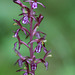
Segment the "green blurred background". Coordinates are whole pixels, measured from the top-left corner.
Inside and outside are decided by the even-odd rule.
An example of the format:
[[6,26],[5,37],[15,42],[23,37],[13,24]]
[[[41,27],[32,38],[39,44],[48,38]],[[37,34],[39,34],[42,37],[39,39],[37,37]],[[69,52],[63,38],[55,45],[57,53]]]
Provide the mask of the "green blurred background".
[[[46,9],[45,9],[39,5],[38,4],[38,9],[36,9],[37,13],[38,14],[42,13],[44,16],[44,18],[41,24],[39,29],[47,34],[47,38],[46,36],[47,41],[46,46],[48,50],[50,49],[52,50],[51,55],[52,53],[52,57],[46,59],[49,63],[48,71],[47,72],[43,64],[39,64],[37,69],[36,71],[36,75],[75,75],[75,0],[37,0],[43,3],[46,7]],[[13,43],[17,41],[17,39],[13,38],[12,39],[13,33],[12,31],[16,30],[18,28],[17,26],[13,26],[14,20],[13,22],[13,18],[17,19],[21,18],[18,16],[21,12],[20,7],[11,0],[0,0],[0,75],[22,75],[22,72],[16,73],[16,69],[17,70],[19,69],[18,65],[14,66],[14,64],[18,58],[15,53],[12,49],[14,47]],[[25,47],[22,44],[20,52],[24,55],[29,55],[29,50]],[[38,58],[39,57],[43,57],[44,52],[43,51],[39,54],[36,54]],[[21,35],[22,37],[26,37],[22,34]],[[28,38],[26,42],[29,40]],[[29,6],[28,4],[24,3]],[[28,27],[26,26],[28,28],[29,28],[29,24]]]

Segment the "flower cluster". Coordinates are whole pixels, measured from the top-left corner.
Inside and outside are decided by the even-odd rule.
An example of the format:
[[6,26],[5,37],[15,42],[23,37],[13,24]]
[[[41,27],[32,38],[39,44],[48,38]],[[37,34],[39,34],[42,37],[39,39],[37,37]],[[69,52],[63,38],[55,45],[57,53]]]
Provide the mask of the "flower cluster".
[[[14,0],[12,1],[17,4],[21,7],[22,13],[18,16],[23,16],[18,20],[14,19],[15,22],[17,22],[13,24],[16,25],[20,26],[18,27],[20,28],[16,30],[16,33],[14,30],[14,36],[12,36],[18,39],[18,42],[15,42],[13,50],[14,50],[19,57],[19,58],[16,62],[15,64],[18,63],[19,67],[22,67],[24,63],[25,67],[24,69],[17,70],[16,72],[22,71],[26,72],[22,75],[27,75],[32,74],[30,75],[35,75],[35,70],[37,69],[37,65],[42,62],[42,64],[43,62],[47,70],[48,66],[48,62],[45,60],[48,55],[51,51],[48,51],[45,46],[46,39],[45,41],[46,34],[43,32],[37,30],[40,25],[41,21],[43,20],[44,16],[43,17],[41,13],[39,16],[37,16],[35,11],[32,10],[35,9],[38,7],[38,4],[42,5],[45,9],[45,6],[41,3],[36,1],[38,0],[26,0],[22,2],[29,2],[31,8],[26,7],[28,6],[23,5],[23,3],[19,0]],[[20,48],[22,44],[29,48],[30,53],[30,57],[28,56],[22,56],[20,52],[19,51]],[[19,32],[22,31],[23,31],[26,36],[26,40],[29,36],[30,37],[30,41],[27,43],[26,43],[20,39]],[[40,53],[42,49],[44,49],[42,50],[46,53],[45,54],[43,58],[38,58],[38,60],[34,54],[35,53]],[[22,26],[22,24],[26,25],[29,24],[30,26],[30,31],[26,28]],[[33,43],[36,42],[37,44],[37,45],[33,50]],[[19,44],[18,51],[16,48],[17,44]],[[34,19],[35,23],[34,26],[32,23]],[[33,39],[33,36],[37,37],[35,38],[37,39]],[[42,33],[43,36],[41,36]]]

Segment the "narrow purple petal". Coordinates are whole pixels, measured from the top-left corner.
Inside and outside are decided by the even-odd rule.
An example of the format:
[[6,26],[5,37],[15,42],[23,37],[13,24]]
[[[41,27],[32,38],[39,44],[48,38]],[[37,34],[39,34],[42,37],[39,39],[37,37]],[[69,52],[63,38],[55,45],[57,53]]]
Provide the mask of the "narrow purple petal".
[[37,30],[38,26],[34,29],[33,30],[33,36],[34,36]]
[[29,48],[30,48],[25,42],[21,41],[19,42],[22,44],[23,44]]
[[29,65],[27,61],[25,61],[25,65],[27,69],[27,73],[29,74]]
[[48,50],[43,58],[44,61],[47,56],[51,51],[51,49],[49,52]]
[[39,33],[46,35],[46,33],[39,31],[36,32]]
[[24,0],[24,2],[33,2],[35,1],[28,0]]
[[27,35],[26,31],[22,28],[22,30],[25,34],[26,35]]
[[43,47],[44,52],[47,53],[47,51],[46,47]]
[[18,55],[22,60],[26,60],[25,59],[20,53],[18,50],[15,50],[16,54],[18,54]]
[[18,50],[20,50],[20,47],[21,43],[19,41],[19,45]]
[[14,37],[17,37],[20,30],[21,29],[17,29],[17,31],[15,33]]
[[31,41],[27,44],[30,44],[34,42],[38,42],[39,39],[36,39]]
[[45,62],[44,64],[46,68],[47,71],[48,69],[48,62]]
[[24,27],[20,28],[23,30],[23,29],[29,33],[30,35],[30,32]]
[[16,23],[17,21],[17,23],[21,28],[22,26],[20,23],[20,21],[13,19]]
[[23,63],[21,59],[19,59],[18,62],[19,67],[22,67]]
[[23,71],[28,72],[26,70],[22,69],[15,71],[18,72]]
[[13,0],[13,2],[17,3],[21,3],[20,0]]
[[37,22],[40,24],[44,17],[43,15],[42,17],[41,13],[38,18],[37,16]]
[[13,51],[14,50],[16,49],[17,41],[14,45]]
[[45,8],[46,8],[42,3],[38,2],[37,3],[41,5]]
[[45,63],[45,60],[41,59],[36,59],[37,62],[38,60],[37,64],[41,62],[44,63]]
[[19,23],[23,18],[22,16],[19,20]]
[[34,19],[35,22],[36,20],[37,19],[33,16],[30,16]]

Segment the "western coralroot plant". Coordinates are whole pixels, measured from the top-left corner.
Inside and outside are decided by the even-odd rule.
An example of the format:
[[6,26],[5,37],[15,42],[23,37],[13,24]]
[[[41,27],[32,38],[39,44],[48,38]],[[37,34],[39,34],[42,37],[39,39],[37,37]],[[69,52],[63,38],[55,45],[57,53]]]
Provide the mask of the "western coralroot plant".
[[[35,11],[33,11],[33,9],[37,9],[38,5],[39,4],[43,6],[45,9],[45,7],[42,3],[38,2],[36,1],[38,0],[26,0],[22,1],[26,3],[27,1],[30,5],[30,8],[29,8],[25,5],[19,0],[13,0],[13,2],[17,4],[21,7],[22,13],[18,16],[22,16],[19,20],[15,20],[15,19],[13,20],[17,23],[14,23],[14,25],[18,25],[19,27],[20,28],[16,30],[16,33],[14,30],[14,36],[12,36],[18,39],[18,43],[17,41],[14,45],[13,51],[14,50],[19,57],[19,58],[16,62],[15,64],[18,63],[19,67],[22,67],[24,63],[25,66],[24,67],[26,68],[18,70],[15,72],[24,71],[24,74],[22,75],[27,75],[32,74],[30,75],[35,75],[35,70],[37,69],[37,65],[40,63],[43,63],[45,66],[47,70],[48,66],[48,62],[44,59],[47,59],[45,58],[49,56],[48,54],[52,51],[48,51],[45,46],[46,39],[45,41],[46,34],[44,32],[38,31],[37,30],[37,29],[40,25],[41,21],[43,20],[44,16],[43,17],[41,13],[39,16],[37,16]],[[19,51],[20,47],[22,44],[26,46],[27,47],[28,47],[30,54],[30,56],[22,56],[20,52]],[[19,36],[19,32],[22,31],[23,31],[26,37],[26,40],[29,36],[30,38],[30,39],[28,43],[26,43],[19,38],[23,36]],[[41,57],[37,59],[34,53],[41,53],[41,51],[42,49],[45,53],[44,57],[42,59]],[[30,25],[30,29],[29,31],[26,27],[25,29],[25,25],[26,25],[28,24]],[[33,50],[33,43],[36,42],[37,44],[35,48]],[[19,45],[18,49],[16,49],[17,44],[19,44]],[[35,24],[33,24],[33,21],[35,21]],[[33,37],[36,37],[36,39],[33,39]]]

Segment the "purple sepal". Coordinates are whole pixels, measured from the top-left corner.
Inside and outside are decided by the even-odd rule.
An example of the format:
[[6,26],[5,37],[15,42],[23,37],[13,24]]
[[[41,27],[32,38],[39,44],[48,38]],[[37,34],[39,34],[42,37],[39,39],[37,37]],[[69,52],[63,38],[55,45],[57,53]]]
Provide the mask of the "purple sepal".
[[[17,72],[23,71],[26,72],[22,75],[26,75],[24,74],[28,75],[27,70],[21,69],[16,71]],[[33,74],[30,70],[29,73],[30,74],[34,75],[34,72]]]
[[39,39],[35,39],[27,43],[30,44],[34,42],[38,42]]
[[27,35],[26,31],[22,28],[22,30],[25,34],[26,35]]
[[44,17],[43,15],[42,17],[41,13],[38,18],[37,16],[37,22],[40,24]]
[[46,8],[42,3],[38,2],[37,3],[41,5],[45,8]]
[[34,36],[37,30],[38,26],[37,27],[33,29],[33,36]]
[[27,73],[29,74],[29,65],[27,61],[25,61],[25,65],[27,69]]
[[21,59],[19,59],[18,62],[19,67],[22,67],[23,63]]
[[13,0],[14,3],[20,4],[21,3],[20,0]]
[[22,60],[26,60],[25,59],[20,53],[18,50],[15,50],[16,54],[18,54],[18,55]]
[[44,64],[46,68],[47,71],[48,69],[48,62],[45,62]]
[[41,37],[39,33],[37,31],[35,35],[39,40]]
[[23,71],[27,72],[27,71],[23,69],[20,69],[15,72],[18,72]]
[[46,54],[47,52],[47,51],[46,47],[43,46],[43,49]]
[[15,33],[14,37],[17,37],[20,30],[21,29],[17,29],[17,31],[13,33]]
[[13,51],[14,50],[16,49],[17,41],[14,45]]
[[44,61],[47,56],[51,51],[52,50],[48,51],[47,51],[44,56],[43,59]]

